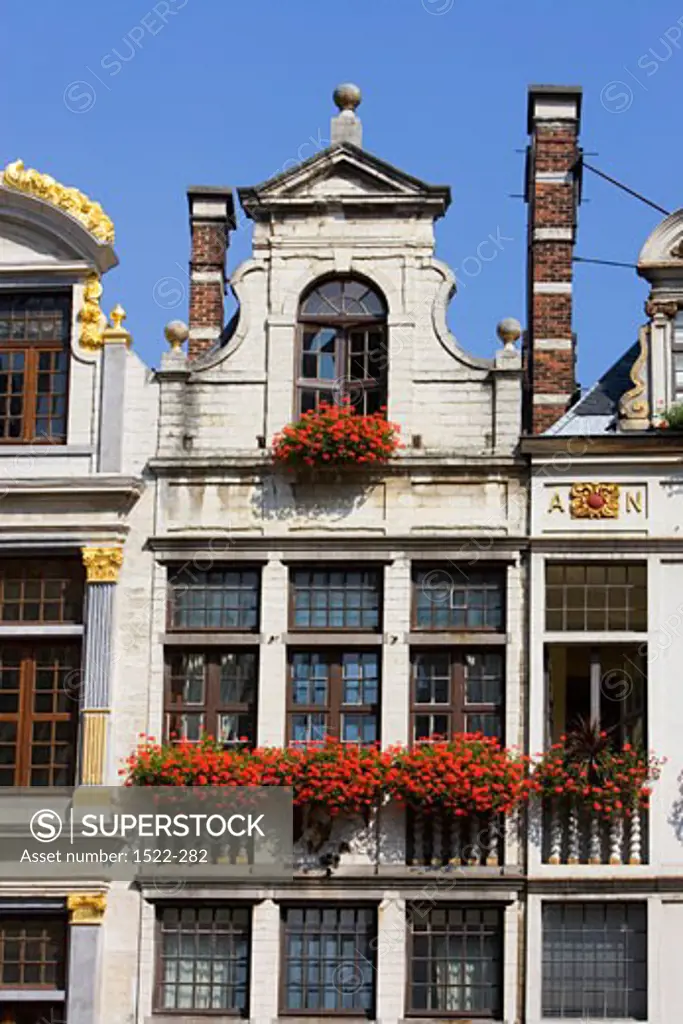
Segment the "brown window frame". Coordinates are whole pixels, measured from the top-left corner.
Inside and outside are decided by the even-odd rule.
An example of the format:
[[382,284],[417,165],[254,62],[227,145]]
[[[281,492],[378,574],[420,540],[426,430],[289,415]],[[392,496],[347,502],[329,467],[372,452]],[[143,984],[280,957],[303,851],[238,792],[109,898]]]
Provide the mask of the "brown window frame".
[[[580,635],[587,632],[648,632],[648,579],[647,562],[638,559],[608,562],[597,560],[563,560],[553,559],[546,561],[544,579],[544,625],[546,632],[560,632]],[[569,590],[582,591],[583,599],[578,606],[570,607]],[[583,570],[584,582],[567,582],[567,571]],[[630,570],[636,570],[645,577],[643,582],[630,583],[629,578]],[[610,624],[610,614],[623,612],[624,625]],[[604,582],[590,581],[590,570],[603,570]],[[624,582],[610,581],[609,577],[625,568],[627,577]],[[635,604],[630,594],[642,585],[642,605]],[[580,614],[583,619],[583,626],[567,626],[571,616]],[[588,625],[590,615],[604,615],[601,625]],[[549,598],[560,591],[560,600],[557,608],[550,607]],[[621,605],[614,603],[615,592],[622,592],[625,599]],[[559,570],[564,578],[560,581],[554,581],[550,578]],[[640,613],[643,617],[635,627],[633,621]],[[597,604],[599,596],[604,598],[604,608]],[[559,619],[558,624],[551,624],[551,615]]]
[[[303,411],[303,395],[307,392],[315,392],[315,409],[320,405],[320,392],[330,395],[330,404],[350,400],[360,413],[367,411],[367,396],[375,391],[378,395],[377,412],[387,405],[388,347],[387,305],[383,295],[374,283],[359,276],[341,274],[318,279],[302,296],[298,314],[297,341],[295,348],[294,389],[295,416],[300,416]],[[329,314],[313,315],[302,312],[306,303],[317,290],[335,282],[360,284],[375,295],[384,309],[381,315],[370,314],[342,315],[331,309]],[[314,328],[335,331],[334,352],[335,375],[333,379],[320,377],[310,378],[303,375],[304,345],[306,333]],[[366,337],[364,347],[366,371],[370,363],[378,362],[379,376],[356,378],[353,372],[353,337],[355,333],[369,330],[380,333],[380,359],[374,360]]]
[[[280,905],[280,970],[279,993],[279,1017],[350,1017],[374,1019],[376,1010],[377,996],[377,963],[378,907],[376,903],[362,902],[345,903],[321,901],[289,902]],[[287,1004],[287,969],[289,960],[287,945],[288,932],[287,914],[297,910],[305,912],[315,910],[322,914],[326,911],[334,911],[339,915],[343,912],[357,913],[362,912],[371,913],[371,927],[363,932],[356,928],[353,933],[345,933],[340,930],[335,934],[353,934],[355,939],[354,950],[354,963],[347,975],[345,969],[340,974],[341,984],[348,976],[349,987],[355,990],[348,993],[355,996],[360,990],[358,983],[358,970],[363,971],[367,963],[370,969],[370,1005],[365,1008],[332,1009],[324,1007],[308,1008],[289,1008]],[[335,972],[350,963],[345,957],[340,956]],[[302,1001],[306,990],[306,972],[302,970],[302,981],[301,985]],[[359,947],[358,937],[361,933],[367,945],[365,952]],[[310,934],[321,936],[325,934],[322,928]],[[341,985],[333,985],[338,995],[342,995]],[[326,963],[321,955],[315,962],[319,965]],[[301,962],[307,964],[313,959],[302,956]],[[321,981],[317,986],[321,994],[324,986]],[[299,934],[307,934],[302,930]]]
[[[289,574],[289,627],[292,632],[301,633],[365,633],[372,634],[381,632],[382,626],[383,596],[383,572],[381,568],[373,565],[354,568],[347,565],[333,566],[314,564],[291,566]],[[329,577],[334,573],[363,573],[375,576],[375,588],[377,604],[377,621],[375,625],[368,626],[360,625],[332,625],[320,626],[312,625],[304,626],[296,624],[297,600],[298,588],[295,581],[296,574],[301,572],[316,573],[326,573]],[[331,590],[340,589],[345,593],[359,589],[349,586],[334,588],[330,586],[326,591],[329,596]],[[330,607],[328,596],[327,612],[329,620]],[[345,604],[344,613],[349,611]]]
[[[208,735],[217,738],[219,715],[238,715],[251,717],[251,737],[244,745],[238,741],[223,741],[226,748],[255,745],[258,721],[259,658],[259,648],[243,647],[231,648],[227,646],[202,648],[189,646],[187,647],[166,647],[165,652],[164,681],[164,735],[167,740],[180,737],[171,737],[177,731],[172,725],[174,717],[184,715],[201,715],[203,719],[202,735]],[[253,660],[254,665],[253,686],[253,700],[246,702],[232,702],[224,703],[220,701],[221,671],[221,657],[225,655],[250,656]],[[176,676],[174,672],[174,662],[182,658],[198,654],[204,658],[203,700],[201,704],[184,703],[174,698],[173,683]],[[200,742],[200,740],[187,740],[187,742]],[[215,729],[209,728],[213,721]]]
[[[410,729],[410,743],[429,742],[429,738],[419,740],[415,738],[416,719],[418,715],[441,715],[449,717],[451,726],[447,731],[448,735],[470,731],[466,727],[468,715],[496,715],[500,724],[499,738],[503,741],[505,732],[506,661],[504,648],[438,647],[419,647],[411,649]],[[482,702],[476,703],[467,703],[467,657],[473,655],[499,657],[501,662],[501,703]],[[422,703],[417,701],[417,664],[420,658],[434,656],[448,657],[450,678],[450,700],[446,703]]]
[[[2,771],[14,770],[13,786],[32,786],[33,772],[48,770],[48,785],[71,785],[75,781],[78,755],[78,720],[79,716],[78,687],[71,689],[65,684],[71,676],[80,682],[81,645],[79,640],[60,640],[56,638],[44,638],[31,643],[25,641],[3,641],[0,645],[2,660],[0,667],[0,694],[6,695],[11,692],[18,694],[17,710],[12,712],[0,711],[0,727],[6,723],[15,725],[15,742],[0,740],[0,748],[14,747],[15,762],[1,762]],[[37,673],[40,666],[39,653],[45,650],[69,652],[73,663],[65,666],[67,670],[64,682],[57,678],[55,687],[50,690],[36,687]],[[68,768],[66,781],[54,782],[54,773],[64,765],[53,760],[56,726],[63,723],[69,723],[70,740],[60,741],[59,746],[71,743],[74,758]],[[2,686],[5,657],[9,651],[15,652],[18,665],[18,688]],[[51,740],[47,743],[34,741],[34,725],[51,724]],[[35,699],[40,696],[46,697],[51,692],[53,710],[49,712],[35,712]],[[46,762],[33,762],[34,748],[50,747],[50,760]],[[58,708],[60,700],[67,707],[67,711],[54,710],[56,701]],[[0,736],[5,732],[0,728]]]
[[[432,901],[423,914],[420,904],[409,904],[406,909],[407,960],[406,969],[406,1017],[499,1020],[503,1018],[505,946],[504,908],[497,904],[436,903]],[[498,999],[492,1007],[484,1011],[474,1010],[464,1010],[429,1009],[414,1006],[415,985],[414,970],[416,959],[414,952],[416,935],[414,925],[416,915],[429,918],[440,911],[448,912],[457,910],[464,913],[476,911],[482,915],[486,912],[495,912],[498,918],[495,928],[495,936],[497,940],[497,954],[493,959],[497,977],[496,987]],[[448,927],[438,931],[429,930],[421,934],[445,936],[447,947],[452,936],[463,941],[469,936],[465,923],[459,931]],[[435,962],[435,958],[429,957],[424,960],[429,966]],[[480,927],[480,936],[486,926],[482,920]],[[490,990],[490,984],[478,986]],[[438,982],[430,982],[431,985],[437,986]],[[467,963],[467,957],[462,957],[463,961]]]
[[[506,633],[507,576],[505,566],[495,565],[481,569],[469,570],[465,567],[441,563],[423,564],[413,564],[411,579],[411,627],[414,632],[435,633]],[[471,585],[474,590],[479,585],[471,578],[488,577],[481,585],[484,592],[498,590],[500,594],[500,623],[493,625],[474,625],[466,621],[462,626],[449,623],[442,625],[424,624],[419,621],[419,609],[418,596],[424,585],[424,577],[428,577],[436,595],[444,595],[431,603],[436,606],[450,601],[448,594],[454,587]],[[464,604],[465,614],[467,618],[468,605]]]
[[[258,633],[260,627],[262,579],[261,566],[220,563],[207,570],[199,570],[187,565],[169,566],[167,582],[167,631],[175,633],[245,633],[249,634]],[[185,572],[198,578],[213,572],[244,574],[250,573],[256,576],[255,597],[255,621],[248,625],[220,624],[216,626],[177,623],[175,619],[177,606],[174,600],[175,594],[182,584],[181,575]],[[188,584],[188,589],[194,588],[198,591],[210,592],[210,588],[202,587],[197,582]],[[208,605],[202,607],[207,611]],[[235,588],[224,588],[228,590]]]
[[[7,558],[0,560],[0,624],[21,625],[28,627],[39,625],[78,625],[83,623],[84,591],[84,570],[81,560],[56,558],[34,559]],[[27,606],[33,606],[38,613],[34,616],[26,617],[24,613]],[[58,616],[46,615],[46,608],[57,605]],[[7,615],[8,608],[16,606],[19,610],[17,616],[13,617]],[[11,600],[9,593],[12,587]]]
[[[57,914],[52,915],[34,914],[30,912],[2,912],[0,916],[0,1002],[3,1002],[2,995],[4,991],[41,992],[63,992],[66,987],[68,956],[68,929],[65,917]],[[9,940],[19,943],[19,959],[11,962],[19,965],[19,974],[24,975],[28,965],[36,966],[42,979],[39,983],[22,981],[5,980],[7,964],[6,955],[6,944]],[[48,960],[44,947],[38,960],[28,960],[25,955],[27,942],[40,942],[43,947],[48,943],[54,942],[59,948],[56,958]],[[14,924],[22,938],[7,938],[6,929],[9,924]],[[25,933],[30,927],[43,929],[41,938],[28,937]],[[54,982],[44,980],[48,965],[54,965]]]
[[[6,372],[8,377],[20,371],[23,375],[23,385],[21,391],[0,395],[0,408],[7,408],[12,398],[21,395],[22,404],[21,421],[21,435],[17,437],[0,436],[0,445],[62,445],[67,444],[70,382],[70,348],[72,309],[71,292],[63,289],[56,290],[42,289],[38,291],[16,290],[9,291],[0,290],[0,323],[3,317],[3,299],[18,300],[25,298],[36,301],[48,299],[57,300],[53,310],[46,310],[42,312],[62,312],[65,333],[61,339],[53,338],[39,341],[27,338],[0,339],[0,354],[21,354],[24,358],[24,366],[21,371],[8,368]],[[54,398],[55,394],[51,391],[38,394],[39,375],[48,374],[51,378],[56,371],[40,369],[40,355],[46,353],[62,353],[65,358],[65,388],[63,393],[64,409],[63,416],[55,417],[63,422],[63,430],[54,435],[36,435],[36,425],[38,418],[53,420],[52,416],[38,416],[38,397]],[[7,416],[7,420],[19,418]],[[11,318],[11,310],[6,312]]]
[[[240,901],[220,901],[208,903],[199,901],[190,903],[159,903],[156,908],[155,931],[155,968],[153,1010],[154,1014],[173,1016],[183,1019],[188,1016],[214,1017],[244,1019],[250,1016],[252,960],[253,904]],[[240,932],[233,928],[228,934],[237,935],[246,940],[246,978],[244,986],[245,1004],[243,1008],[235,1007],[226,1008],[164,1007],[162,996],[165,985],[163,978],[164,951],[163,947],[164,937],[163,917],[164,911],[176,910],[180,916],[183,910],[193,910],[197,916],[200,911],[209,911],[213,913],[213,924],[215,925],[217,911],[228,911],[232,914],[236,911],[246,912],[247,918],[246,928]],[[195,962],[203,958],[197,955],[190,958]],[[193,994],[199,983],[193,979]],[[200,930],[195,926],[193,934],[198,935]],[[209,962],[214,965],[216,958],[212,958]],[[211,935],[215,934],[215,928],[211,928]],[[182,929],[178,928],[177,933],[182,935]],[[197,918],[194,925],[200,925]],[[228,988],[236,988],[234,984]]]
[[[319,715],[325,717],[327,726],[325,735],[341,739],[340,733],[343,715],[354,715],[375,719],[375,739],[367,742],[379,742],[381,733],[382,677],[382,661],[380,648],[343,648],[322,646],[309,648],[296,646],[288,650],[287,681],[287,743],[299,745],[300,741],[295,741],[293,737],[293,715]],[[368,704],[348,704],[343,702],[343,661],[345,655],[371,655],[376,659],[377,673],[377,702]],[[297,655],[316,656],[326,659],[329,666],[327,700],[325,704],[295,703],[293,699],[293,670],[294,660]],[[305,741],[312,744],[321,741],[318,739]]]

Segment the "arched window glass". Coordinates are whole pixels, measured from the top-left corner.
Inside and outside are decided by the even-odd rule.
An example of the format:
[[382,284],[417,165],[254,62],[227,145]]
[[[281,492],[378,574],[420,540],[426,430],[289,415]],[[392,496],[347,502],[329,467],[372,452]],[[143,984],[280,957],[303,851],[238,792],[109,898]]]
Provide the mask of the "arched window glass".
[[351,277],[330,279],[319,284],[304,296],[299,311],[299,348],[297,362],[297,410],[299,414],[318,407],[321,402],[336,403],[349,399],[359,413],[375,413],[386,404],[388,359],[386,315],[386,304],[381,294],[365,281]]

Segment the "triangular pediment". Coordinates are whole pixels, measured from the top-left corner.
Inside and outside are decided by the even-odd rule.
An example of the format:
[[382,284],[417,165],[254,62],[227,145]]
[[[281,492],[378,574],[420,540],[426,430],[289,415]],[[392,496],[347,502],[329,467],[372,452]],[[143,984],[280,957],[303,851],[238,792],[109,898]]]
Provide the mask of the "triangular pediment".
[[434,186],[408,175],[384,161],[349,143],[341,143],[322,151],[303,163],[252,188],[239,189],[240,200],[248,214],[255,215],[258,209],[323,203],[327,200],[363,205],[391,201],[436,205],[440,208],[434,215],[444,212],[450,200],[450,190],[445,186]]

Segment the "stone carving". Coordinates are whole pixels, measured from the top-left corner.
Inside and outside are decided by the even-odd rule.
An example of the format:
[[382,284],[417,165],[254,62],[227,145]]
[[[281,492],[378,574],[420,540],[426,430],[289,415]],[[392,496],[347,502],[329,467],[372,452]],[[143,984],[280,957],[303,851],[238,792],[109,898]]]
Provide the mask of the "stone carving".
[[107,898],[105,893],[72,893],[67,896],[67,907],[72,925],[101,925],[105,913],[107,904]]
[[86,572],[87,583],[113,583],[117,582],[120,568],[123,562],[123,551],[121,547],[102,548],[90,547],[83,547],[82,552],[82,557]]
[[572,518],[606,519],[619,517],[619,500],[620,490],[619,485],[608,483],[577,483],[572,486],[570,493],[570,514]]
[[77,316],[81,326],[79,339],[81,347],[88,351],[96,351],[102,347],[102,333],[107,320],[102,312],[99,304],[103,290],[98,273],[92,272],[86,277],[83,296],[83,304]]
[[646,302],[644,307],[646,314],[650,319],[658,316],[672,319],[676,314],[678,310],[678,306],[677,302],[673,300],[657,299],[650,298]]
[[639,352],[630,370],[630,376],[633,386],[622,395],[619,404],[619,410],[622,421],[621,425],[622,429],[635,430],[643,430],[649,427],[650,408],[646,393],[646,378],[648,359],[649,325],[643,325],[639,331]]
[[676,259],[683,259],[683,239],[681,239],[671,248],[670,252],[670,256]]
[[18,160],[7,165],[2,175],[2,183],[5,187],[30,194],[59,208],[81,222],[84,226],[99,242],[113,244],[115,236],[114,224],[99,204],[75,188],[62,185],[50,176],[24,166],[23,161]]

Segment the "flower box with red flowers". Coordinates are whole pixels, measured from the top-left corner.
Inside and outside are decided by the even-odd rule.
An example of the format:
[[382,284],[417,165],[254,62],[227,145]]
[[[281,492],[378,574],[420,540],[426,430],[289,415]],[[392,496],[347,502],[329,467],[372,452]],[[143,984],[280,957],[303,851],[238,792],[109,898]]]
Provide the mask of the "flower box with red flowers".
[[532,777],[535,790],[547,801],[567,804],[608,819],[616,815],[631,816],[635,811],[647,808],[652,784],[660,775],[663,761],[627,743],[619,748],[611,743],[606,732],[591,733],[569,733],[545,752],[535,766]]
[[291,470],[307,472],[323,470],[343,471],[365,469],[385,465],[401,447],[399,427],[386,419],[383,410],[373,414],[358,414],[349,401],[338,404],[321,403],[318,408],[304,413],[299,420],[285,427],[273,440],[273,456],[275,464]]
[[509,814],[528,798],[531,787],[528,758],[502,747],[497,739],[476,733],[455,735],[451,738],[418,744],[409,749],[394,749],[386,780],[387,791],[395,799],[416,813],[464,817],[494,814]]

